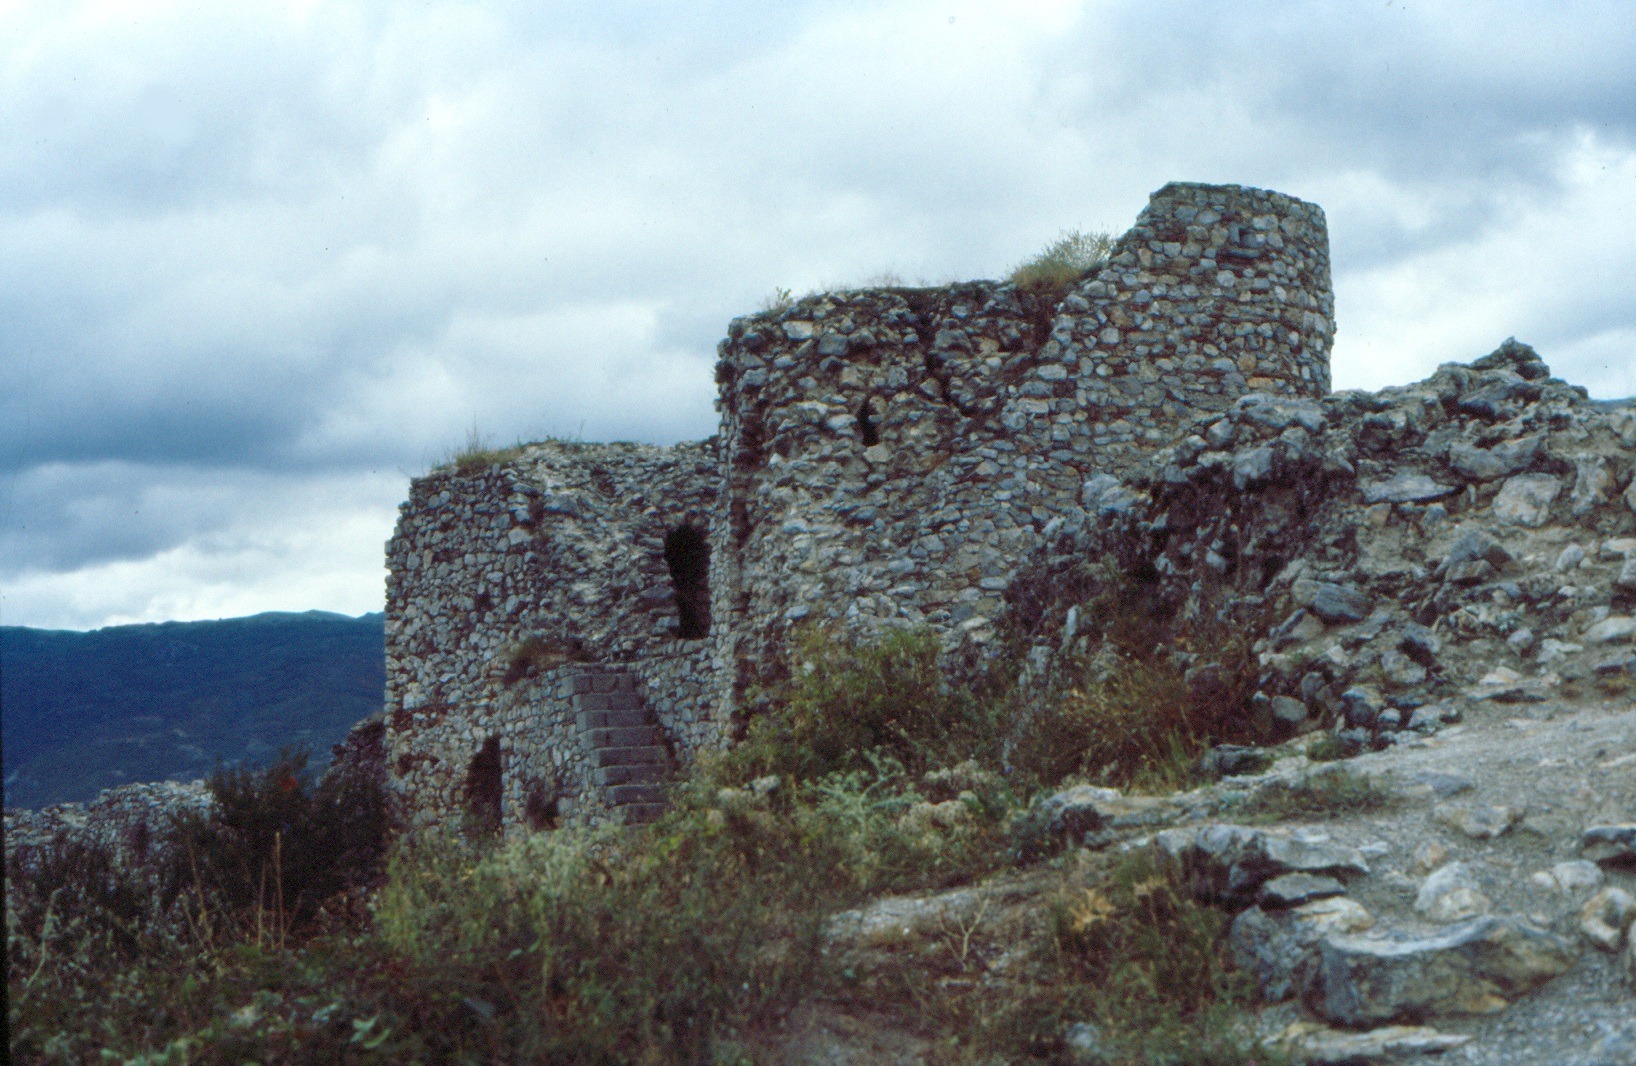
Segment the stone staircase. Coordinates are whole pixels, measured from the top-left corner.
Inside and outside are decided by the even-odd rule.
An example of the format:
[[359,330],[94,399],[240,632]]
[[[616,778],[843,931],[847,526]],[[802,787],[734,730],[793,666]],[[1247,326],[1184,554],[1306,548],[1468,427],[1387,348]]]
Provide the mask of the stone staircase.
[[631,673],[586,669],[571,676],[572,707],[589,755],[594,779],[609,807],[627,824],[644,824],[653,821],[668,808],[664,783],[671,769],[669,754],[661,742],[658,724],[641,695],[639,679]]

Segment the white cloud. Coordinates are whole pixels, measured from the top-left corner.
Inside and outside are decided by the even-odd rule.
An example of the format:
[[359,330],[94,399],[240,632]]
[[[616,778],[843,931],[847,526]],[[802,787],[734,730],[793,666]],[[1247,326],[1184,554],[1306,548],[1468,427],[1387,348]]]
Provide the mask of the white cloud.
[[146,511],[165,522],[171,507],[190,512],[172,537],[158,537],[152,548],[122,557],[103,557],[68,568],[24,568],[8,574],[0,600],[5,623],[72,629],[150,621],[207,619],[276,610],[302,611],[318,607],[353,615],[381,609],[384,592],[384,546],[395,519],[395,504],[407,491],[406,477],[363,473],[349,477],[325,479],[245,477],[231,483],[188,489],[161,481],[141,487],[133,500],[103,499],[93,513],[64,517],[60,525],[72,533],[94,534],[96,527],[75,529],[75,518],[111,531],[122,522],[143,524]]
[[[1125,228],[1153,190],[1173,178],[1266,185],[1319,201],[1330,216],[1340,323],[1336,384],[1385,385],[1485,352],[1509,333],[1536,344],[1559,373],[1604,395],[1630,391],[1636,296],[1628,292],[1636,141],[1636,23],[1618,2],[1504,3],[1484,18],[1441,4],[1036,2],[742,3],[307,2],[206,5],[39,1],[0,10],[0,467],[10,510],[37,525],[0,539],[9,613],[16,620],[126,618],[230,604],[235,586],[259,604],[299,572],[312,607],[351,609],[378,577],[379,542],[340,544],[355,526],[328,502],[330,548],[266,546],[255,506],[217,506],[240,478],[245,501],[310,483],[324,500],[342,484],[383,508],[371,470],[420,470],[475,427],[500,442],[546,434],[662,441],[705,435],[713,427],[711,359],[725,324],[781,285],[799,291],[891,271],[929,280],[998,275],[1066,227]],[[114,518],[150,493],[166,484],[165,517]],[[121,463],[147,472],[123,489],[105,473]],[[38,536],[61,544],[44,566]],[[39,504],[50,482],[64,506]]]
[[1480,232],[1336,278],[1339,328],[1334,361],[1335,386],[1375,388],[1414,379],[1441,362],[1470,359],[1493,349],[1510,334],[1536,346],[1557,375],[1607,398],[1636,394],[1636,313],[1629,279],[1636,274],[1636,150],[1606,146],[1588,131],[1559,162],[1561,195],[1546,198],[1516,197]]

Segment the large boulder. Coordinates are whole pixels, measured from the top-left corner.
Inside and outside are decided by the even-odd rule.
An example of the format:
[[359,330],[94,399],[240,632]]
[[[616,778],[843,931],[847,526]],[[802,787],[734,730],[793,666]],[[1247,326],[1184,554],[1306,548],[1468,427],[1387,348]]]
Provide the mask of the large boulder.
[[1161,831],[1152,838],[1152,844],[1163,856],[1186,871],[1197,894],[1205,898],[1237,903],[1251,903],[1264,883],[1289,873],[1327,875],[1344,880],[1369,873],[1369,867],[1358,849],[1330,842],[1324,835],[1307,831],[1257,828],[1226,824],[1212,824]]
[[1308,987],[1307,1004],[1325,1020],[1355,1028],[1400,1021],[1417,1021],[1439,1015],[1492,1013],[1571,967],[1579,953],[1568,940],[1512,917],[1478,917],[1434,936],[1398,937],[1363,935],[1330,935],[1320,941],[1318,966]]

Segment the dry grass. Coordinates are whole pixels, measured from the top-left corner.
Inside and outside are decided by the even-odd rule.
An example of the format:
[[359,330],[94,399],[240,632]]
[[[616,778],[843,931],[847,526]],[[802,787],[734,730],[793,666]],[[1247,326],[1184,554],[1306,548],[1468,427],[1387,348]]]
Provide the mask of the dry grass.
[[1282,1058],[1257,1047],[1244,1022],[1255,1001],[1252,983],[1231,965],[1225,938],[1230,913],[1192,898],[1180,873],[1141,851],[1113,860],[1085,852],[1038,878],[1039,884],[1024,902],[977,908],[920,935],[843,953],[833,999],[844,1007],[937,1035],[927,1061],[943,1064],[1076,1062],[1064,1040],[1071,1026],[1086,1022],[1101,1032],[1104,1057],[1095,1061],[1117,1066],[1157,1063],[1208,1063],[1223,1066],[1269,1066]]
[[520,441],[510,447],[496,447],[491,439],[474,427],[469,430],[464,444],[449,451],[434,468],[450,470],[461,476],[470,476],[512,461],[521,455],[526,445]]
[[1080,279],[1106,262],[1114,247],[1115,239],[1110,233],[1074,230],[1063,233],[1038,254],[1015,267],[1008,278],[1019,289],[1041,295],[1055,294],[1058,300]]
[[1272,782],[1259,789],[1239,805],[1234,813],[1248,821],[1273,822],[1297,819],[1326,818],[1379,811],[1391,806],[1395,801],[1393,792],[1373,778],[1344,767],[1334,767],[1310,773],[1293,783]]
[[[1229,965],[1222,937],[1228,915],[1188,897],[1178,879],[1143,855],[1116,861],[1086,854],[1024,876],[1062,879],[1054,907],[1043,898],[1005,926],[983,909],[864,973],[821,950],[826,916],[878,896],[972,883],[1006,865],[1005,829],[1018,804],[993,769],[1009,716],[1005,693],[956,689],[937,670],[937,645],[927,634],[899,633],[874,642],[843,641],[812,630],[798,643],[794,676],[736,751],[702,763],[676,791],[673,810],[653,826],[618,833],[563,829],[495,843],[447,836],[398,841],[382,888],[330,933],[311,906],[335,888],[325,866],[299,875],[312,892],[288,893],[305,860],[280,826],[311,821],[284,773],[237,782],[247,813],[229,835],[209,845],[224,861],[200,863],[205,880],[260,914],[268,853],[283,913],[312,915],[272,939],[243,922],[225,922],[207,948],[185,938],[163,953],[136,948],[123,968],[104,965],[108,937],[78,939],[78,970],[57,964],[49,891],[10,962],[13,1034],[23,1033],[18,1061],[81,1060],[103,1048],[152,1061],[442,1061],[739,1062],[748,1035],[772,1032],[798,1003],[821,994],[941,1035],[934,1062],[1061,1062],[1067,1025],[1091,1021],[1106,1034],[1111,1062],[1269,1063],[1241,1035],[1248,985]],[[1086,675],[1066,698],[1067,720],[1091,724],[1094,755],[1066,731],[1058,739],[1079,759],[1163,765],[1176,717],[1148,730],[1139,709],[1183,700],[1175,671],[1132,656],[1105,676]],[[118,884],[103,908],[122,913],[135,905]],[[1008,970],[1000,961],[1026,940],[1027,967]],[[346,851],[315,828],[323,859]]]

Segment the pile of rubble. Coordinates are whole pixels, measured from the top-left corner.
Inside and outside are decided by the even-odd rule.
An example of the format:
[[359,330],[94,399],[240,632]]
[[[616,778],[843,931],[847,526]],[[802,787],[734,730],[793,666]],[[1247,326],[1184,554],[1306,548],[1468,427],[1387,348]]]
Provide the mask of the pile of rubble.
[[[1222,415],[1202,419],[1139,477],[1086,481],[1084,522],[1063,525],[1010,592],[1013,630],[1033,645],[1030,669],[1047,676],[1060,656],[1084,661],[1118,620],[1095,618],[1099,580],[1137,581],[1167,617],[1252,641],[1257,682],[1250,712],[1295,739],[1270,750],[1221,748],[1205,761],[1222,783],[1176,796],[1140,799],[1082,785],[1037,804],[1033,816],[1083,847],[1152,847],[1192,869],[1202,893],[1234,908],[1233,954],[1271,1003],[1260,1024],[1302,1062],[1369,1062],[1442,1051],[1468,1062],[1553,1061],[1586,1065],[1636,1062],[1629,989],[1636,984],[1636,462],[1636,404],[1598,402],[1555,377],[1530,347],[1511,340],[1471,365],[1446,365],[1420,384],[1306,400],[1248,394]],[[1270,827],[1236,824],[1262,790],[1316,787],[1336,768],[1307,758],[1321,752],[1393,796],[1389,812],[1345,811]],[[1223,668],[1204,651],[1174,652],[1193,681]]]
[[121,867],[142,870],[156,869],[170,841],[174,819],[185,812],[209,813],[216,800],[203,782],[162,782],[128,784],[105,790],[89,803],[61,803],[38,810],[6,807],[4,811],[5,865],[8,894],[30,875],[35,865],[57,841],[70,840],[108,850]]
[[[1293,732],[1329,725],[1353,752],[1436,731],[1458,714],[1449,697],[1468,694],[1503,702],[1538,701],[1565,685],[1636,675],[1636,407],[1592,402],[1581,389],[1554,378],[1532,348],[1512,340],[1471,365],[1445,365],[1423,383],[1371,393],[1341,392],[1316,401],[1250,394],[1157,456],[1147,473],[1126,483],[1101,475],[1085,483],[1086,521],[1063,530],[1012,592],[1014,603],[1045,589],[1076,589],[1066,575],[1091,558],[1112,558],[1119,572],[1151,578],[1159,600],[1180,618],[1210,616],[1258,637],[1258,706]],[[1048,653],[1090,641],[1060,596],[1053,609],[1034,606],[1033,639]]]

